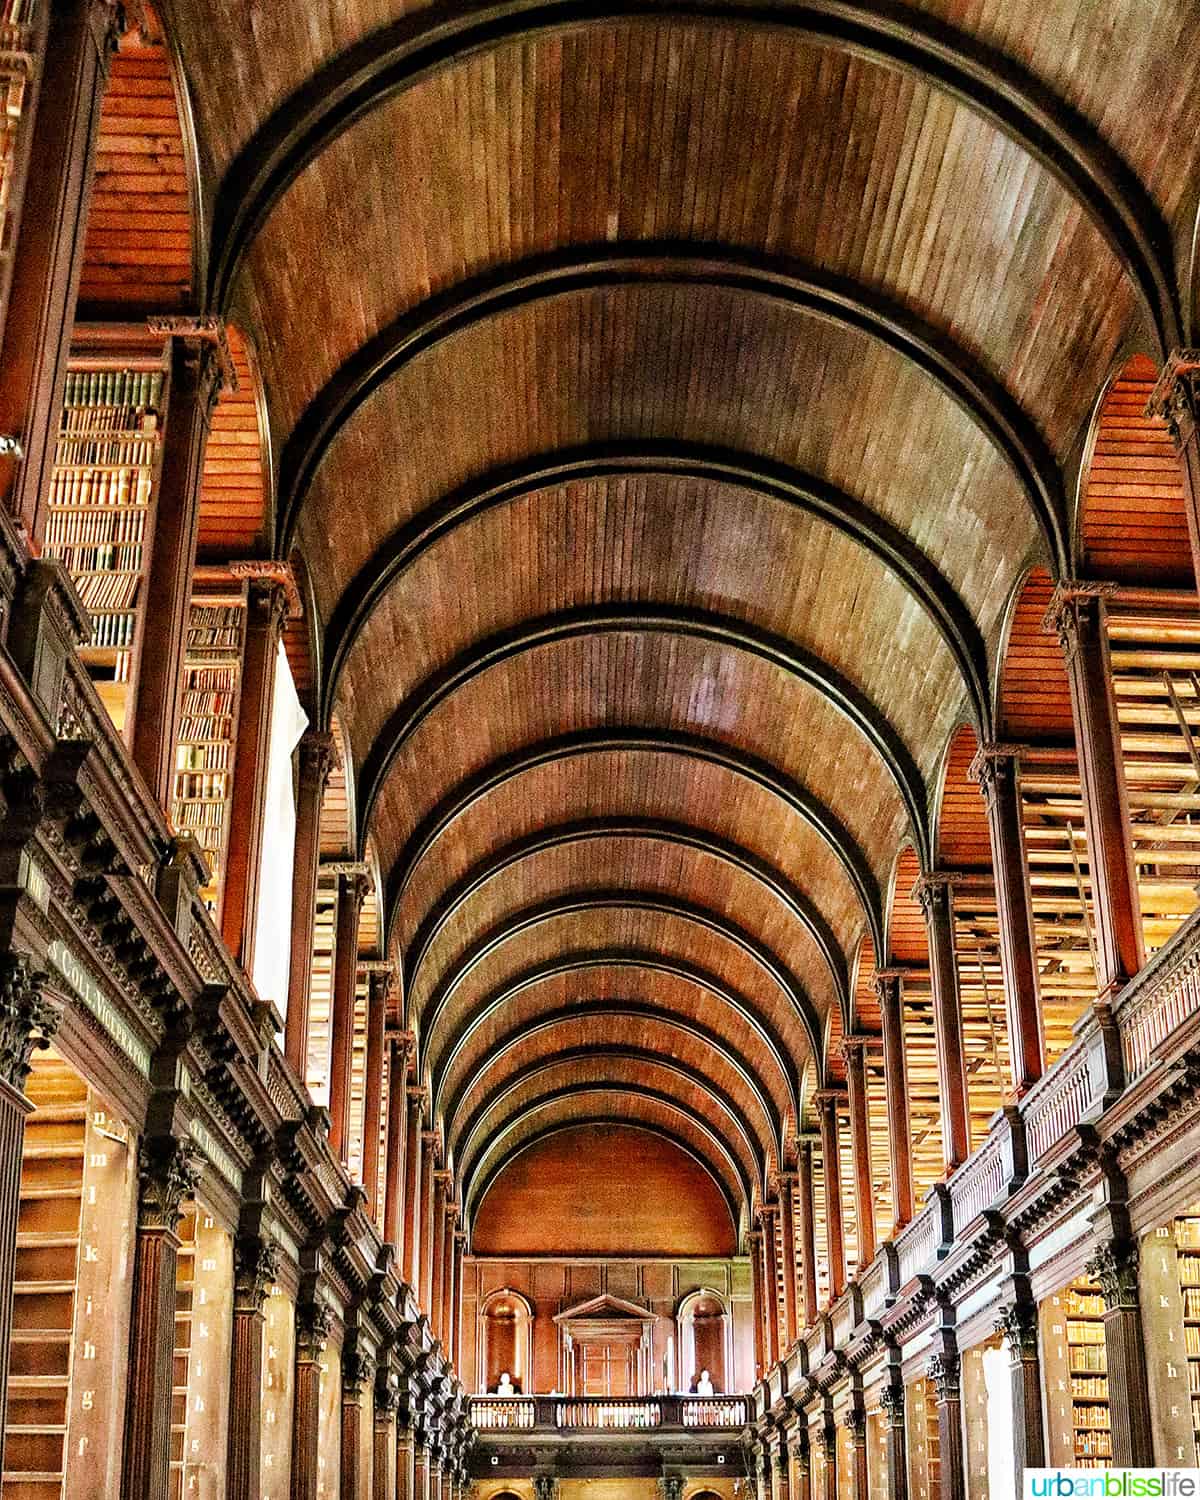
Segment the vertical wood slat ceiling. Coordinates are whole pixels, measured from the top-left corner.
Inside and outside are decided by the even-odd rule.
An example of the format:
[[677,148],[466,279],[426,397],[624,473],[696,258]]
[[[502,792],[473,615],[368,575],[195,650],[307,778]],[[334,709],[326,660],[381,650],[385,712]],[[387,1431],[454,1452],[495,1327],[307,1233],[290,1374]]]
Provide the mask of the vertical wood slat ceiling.
[[969,725],[962,725],[955,733],[950,744],[945,767],[938,827],[938,862],[943,868],[962,870],[987,870],[991,868],[991,852],[985,803],[979,784],[970,780],[967,773],[978,748],[977,735]]
[[234,324],[226,329],[238,387],[223,387],[212,417],[205,453],[201,487],[198,556],[202,561],[237,560],[261,556],[265,548],[267,489],[258,407],[259,380],[257,366],[247,340]]
[[1081,541],[1084,565],[1089,577],[1120,581],[1194,586],[1180,464],[1165,422],[1145,415],[1146,402],[1158,376],[1154,363],[1142,354],[1132,357],[1105,394],[1094,436],[1082,498]]
[[167,49],[152,15],[141,28],[129,29],[120,41],[102,103],[95,172],[79,294],[83,307],[126,307],[163,314],[186,306],[192,293],[192,221],[183,138]]
[[1004,738],[1016,741],[1054,739],[1071,742],[1074,732],[1070,696],[1060,644],[1055,634],[1041,628],[1053,592],[1049,574],[1041,567],[1031,570],[1015,603],[1001,676],[1000,707]]

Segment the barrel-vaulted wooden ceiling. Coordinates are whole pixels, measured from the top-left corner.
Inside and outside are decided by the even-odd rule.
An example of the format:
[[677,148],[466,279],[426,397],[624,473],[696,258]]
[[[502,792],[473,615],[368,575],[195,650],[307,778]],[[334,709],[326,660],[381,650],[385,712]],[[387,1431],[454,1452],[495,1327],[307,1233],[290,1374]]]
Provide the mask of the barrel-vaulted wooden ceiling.
[[207,301],[249,331],[257,348],[277,465],[276,548],[303,554],[321,621],[319,695],[350,744],[360,845],[369,833],[381,864],[388,931],[447,1147],[470,1197],[520,1145],[573,1119],[635,1118],[689,1145],[738,1202],[757,1192],[796,1132],[802,1077],[826,1077],[825,1038],[851,1028],[851,968],[863,934],[886,953],[884,894],[904,840],[930,865],[938,770],[956,724],[991,737],[1007,606],[1031,563],[1057,578],[1075,571],[1073,509],[1081,437],[1112,370],[1136,348],[1156,362],[1191,333],[1200,43],[1192,0],[1097,6],[1080,0],[640,0],[607,8],[560,0],[402,6],[399,0],[178,0],[163,7],[194,114],[204,184]]

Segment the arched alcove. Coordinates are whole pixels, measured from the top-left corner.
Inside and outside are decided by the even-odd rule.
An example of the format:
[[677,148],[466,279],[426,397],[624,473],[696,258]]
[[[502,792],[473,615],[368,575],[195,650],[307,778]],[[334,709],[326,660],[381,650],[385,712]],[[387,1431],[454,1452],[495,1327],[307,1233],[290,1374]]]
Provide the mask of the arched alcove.
[[491,1293],[480,1305],[479,1354],[479,1389],[483,1394],[497,1391],[503,1375],[508,1374],[516,1393],[527,1391],[532,1363],[532,1333],[534,1314],[527,1300],[517,1292],[504,1288]]
[[720,1393],[728,1389],[731,1366],[731,1328],[729,1312],[724,1298],[714,1290],[703,1288],[688,1294],[681,1302],[676,1314],[679,1354],[678,1383],[681,1390],[692,1393],[696,1392],[702,1374],[706,1369],[714,1391]]

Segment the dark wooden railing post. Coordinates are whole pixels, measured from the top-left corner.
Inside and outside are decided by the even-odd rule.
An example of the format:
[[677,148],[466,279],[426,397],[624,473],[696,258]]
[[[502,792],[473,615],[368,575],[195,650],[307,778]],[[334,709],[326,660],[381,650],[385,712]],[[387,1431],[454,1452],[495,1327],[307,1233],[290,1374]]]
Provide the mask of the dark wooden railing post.
[[871,1040],[865,1036],[847,1036],[843,1042],[847,1080],[849,1114],[854,1172],[854,1186],[859,1266],[866,1267],[873,1260],[876,1247],[876,1230],[873,1193],[869,1109],[866,1076],[865,1051]]
[[58,1014],[41,993],[47,977],[27,955],[9,952],[0,957],[0,1462],[2,1466],[9,1360],[12,1329],[23,1145],[26,1118],[33,1107],[23,1093],[33,1051],[46,1046],[57,1030]]
[[178,1237],[184,1199],[191,1197],[199,1177],[200,1162],[188,1146],[171,1136],[147,1138],[141,1146],[138,1212],[131,1317],[121,1500],[167,1500],[170,1484],[169,1473]]
[[832,1408],[828,1405],[823,1409],[819,1436],[824,1464],[824,1494],[821,1500],[839,1500],[837,1434]]
[[1104,585],[1066,583],[1057,587],[1045,620],[1059,633],[1070,690],[1086,828],[1087,852],[1098,957],[1097,987],[1100,1000],[1109,1001],[1143,965],[1145,956],[1129,810],[1103,600]]
[[948,1175],[965,1161],[971,1150],[969,1109],[953,919],[952,877],[944,871],[923,874],[914,891],[925,915],[933,996],[933,1012],[945,1167]]
[[133,756],[159,806],[170,812],[181,714],[182,679],[198,532],[204,460],[213,411],[223,383],[235,378],[223,326],[218,318],[151,318],[151,327],[169,337],[169,372],[160,469],[148,542],[144,587],[144,617],[153,633],[154,649],[140,651],[125,734]]
[[1180,462],[1194,576],[1200,581],[1200,349],[1176,349],[1168,358],[1147,404],[1146,415],[1166,420]]
[[838,1107],[843,1095],[839,1090],[824,1089],[817,1092],[813,1098],[818,1110],[825,1186],[827,1251],[831,1302],[841,1296],[846,1286],[846,1267],[842,1207],[841,1166],[838,1139]]
[[0,456],[0,488],[9,510],[29,537],[39,539],[58,435],[86,235],[102,100],[121,25],[121,6],[104,0],[58,0],[49,7],[49,27],[34,108],[28,172],[12,254],[12,275],[0,341],[0,437],[15,440],[19,454]]
[[903,1007],[903,976],[901,970],[879,970],[876,974],[875,987],[880,1007],[883,1044],[890,1163],[895,1217],[891,1237],[912,1220],[914,1213],[914,1193],[911,1159],[911,1134]]
[[307,1078],[310,995],[320,843],[320,816],[324,793],[338,758],[332,734],[310,731],[303,734],[298,747],[298,777],[290,934],[291,940],[287,1011],[285,1019],[284,1047],[288,1061],[301,1081]]
[[809,1437],[806,1425],[802,1418],[792,1435],[791,1446],[794,1479],[792,1500],[813,1500],[811,1478],[811,1454]]
[[983,745],[969,771],[979,783],[986,802],[995,884],[1013,1087],[1020,1098],[1045,1071],[1044,1025],[1038,975],[1028,857],[1023,823],[1019,773],[1019,754],[1014,747]]

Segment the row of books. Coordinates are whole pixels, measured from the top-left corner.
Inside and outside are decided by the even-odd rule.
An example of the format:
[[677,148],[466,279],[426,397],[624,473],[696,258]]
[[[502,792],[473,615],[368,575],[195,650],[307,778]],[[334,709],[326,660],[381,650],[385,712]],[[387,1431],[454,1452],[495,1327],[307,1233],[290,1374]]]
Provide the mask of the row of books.
[[115,648],[126,651],[132,645],[136,622],[136,613],[123,611],[112,613],[92,612],[92,646],[98,648]]
[[107,612],[132,610],[134,605],[141,578],[140,570],[132,572],[107,571],[103,572],[81,572],[77,574],[72,569],[72,574],[81,598],[91,612]]
[[16,26],[29,24],[32,20],[36,9],[36,0],[0,0],[0,24]]
[[1200,1359],[1200,1326],[1185,1326],[1184,1332],[1185,1338],[1185,1348],[1187,1355],[1191,1358]]
[[1104,1344],[1104,1333],[1103,1324],[1098,1321],[1067,1321],[1067,1334],[1068,1342],[1073,1345],[1088,1344]]
[[1111,1457],[1111,1433],[1098,1431],[1096,1432],[1077,1432],[1075,1436],[1075,1453],[1077,1457]]
[[146,511],[142,508],[129,506],[118,509],[94,507],[81,511],[53,509],[48,512],[44,543],[47,548],[60,548],[72,545],[91,544],[105,542],[140,543],[144,540]]
[[223,802],[228,792],[228,771],[180,771],[176,777],[175,795],[178,800],[189,802],[210,802],[218,800]]
[[1065,1310],[1068,1317],[1101,1317],[1104,1312],[1103,1297],[1098,1293],[1092,1294],[1071,1288],[1064,1295]]
[[1181,1285],[1195,1285],[1200,1286],[1200,1255],[1190,1254],[1179,1254],[1178,1259],[1178,1274]]
[[1069,1351],[1071,1373],[1106,1372],[1105,1351],[1103,1344],[1085,1344],[1071,1347]]
[[1183,1287],[1184,1313],[1185,1318],[1189,1320],[1200,1320],[1200,1287],[1189,1287]]
[[227,770],[231,763],[231,744],[198,744],[181,738],[176,751],[176,768],[179,773],[187,772]]
[[153,483],[154,444],[122,445],[119,451],[103,455],[95,444],[88,444],[89,453],[64,453],[62,443],[56,450],[56,465],[49,497],[50,515],[60,515],[60,526],[69,526],[74,518],[69,513],[109,510],[143,512],[149,504]]
[[1092,1399],[1107,1399],[1109,1394],[1107,1377],[1102,1376],[1075,1376],[1072,1380],[1072,1395],[1077,1398]]
[[[1200,1251],[1200,1219],[1185,1217],[1175,1220],[1175,1242],[1178,1249],[1194,1249]],[[1176,678],[1177,689],[1182,694],[1189,685],[1184,679]]]
[[67,413],[80,408],[110,409],[129,414],[157,410],[161,403],[163,376],[162,371],[137,371],[128,369],[110,368],[109,369],[69,371],[66,380],[64,406]]
[[1085,1429],[1110,1430],[1110,1410],[1107,1405],[1096,1405],[1076,1406],[1074,1414],[1074,1425],[1076,1429]]
[[228,714],[217,716],[186,715],[181,722],[181,739],[203,745],[209,742],[231,740],[233,731],[232,716]]
[[1200,1363],[1193,1359],[1189,1361],[1188,1367],[1189,1381],[1189,1391],[1200,1396]]

